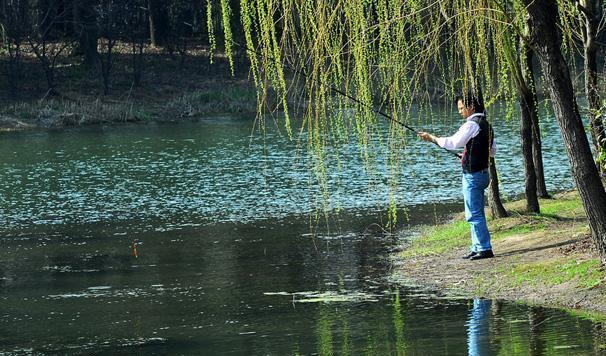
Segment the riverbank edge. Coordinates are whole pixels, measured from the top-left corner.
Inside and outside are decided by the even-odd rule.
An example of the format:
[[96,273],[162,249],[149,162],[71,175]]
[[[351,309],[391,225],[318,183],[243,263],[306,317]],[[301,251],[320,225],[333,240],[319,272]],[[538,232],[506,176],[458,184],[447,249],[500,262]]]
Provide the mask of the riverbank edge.
[[585,214],[577,191],[558,193],[554,198],[541,200],[541,215],[525,213],[525,200],[509,201],[505,206],[511,216],[500,219],[488,219],[496,258],[474,261],[460,258],[468,251],[469,240],[469,228],[462,213],[452,216],[443,224],[425,228],[419,236],[403,244],[398,252],[393,255],[394,271],[391,277],[398,284],[431,290],[448,297],[501,299],[530,305],[562,309],[574,315],[598,321],[606,321],[606,272],[591,241]]
[[257,111],[257,92],[253,84],[246,81],[235,81],[224,85],[220,91],[213,88],[202,88],[169,96],[118,100],[101,97],[55,98],[15,102],[7,105],[0,111],[0,132],[5,132],[44,129],[54,129],[101,124],[144,123],[149,122],[177,122],[194,121],[204,116],[213,115],[248,114],[254,117]]

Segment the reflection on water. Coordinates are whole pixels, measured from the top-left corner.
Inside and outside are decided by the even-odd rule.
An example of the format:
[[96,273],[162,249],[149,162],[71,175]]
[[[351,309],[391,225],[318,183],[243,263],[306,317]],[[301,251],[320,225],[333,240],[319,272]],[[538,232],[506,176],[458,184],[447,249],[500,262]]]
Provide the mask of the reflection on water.
[[[387,201],[383,184],[369,193],[368,179],[351,148],[349,165],[333,179],[347,183],[339,191],[342,213],[331,221],[331,231],[310,234],[308,176],[304,158],[291,159],[289,143],[277,135],[268,134],[269,156],[260,155],[262,141],[250,136],[250,122],[224,119],[179,126],[139,126],[59,132],[20,133],[0,139],[0,207],[0,353],[17,354],[259,354],[383,355],[470,354],[588,354],[597,353],[605,342],[599,325],[555,311],[495,301],[447,299],[416,287],[394,287],[389,281],[389,255],[397,241],[372,225],[378,221],[377,208]],[[418,149],[421,155],[412,155],[397,199],[409,204],[409,224],[434,223],[438,217],[459,208],[459,186],[451,183],[459,168],[430,154],[430,147],[413,143],[409,149]],[[518,161],[504,166],[505,186],[516,187],[519,172]],[[547,173],[555,176],[551,181],[566,187],[570,180],[561,164],[552,164]],[[427,158],[435,159],[435,172],[427,168]],[[132,241],[137,241],[138,258],[132,255]],[[456,203],[436,205],[426,203],[435,201]]]
[[575,323],[568,324],[566,315],[548,309],[537,307],[525,307],[508,304],[498,300],[478,299],[473,300],[466,325],[467,333],[467,348],[469,356],[486,355],[579,355],[598,354],[604,345],[600,343],[599,333],[592,335],[592,330],[602,330],[602,326],[598,324],[584,331],[582,326]]
[[[0,256],[0,353],[28,350],[34,353],[183,354],[337,354],[408,355],[481,353],[488,346],[488,354],[524,355],[533,354],[588,354],[599,348],[600,340],[595,332],[597,325],[551,309],[539,309],[513,304],[478,300],[446,299],[422,289],[392,286],[387,280],[389,261],[385,257],[392,245],[391,237],[345,231],[346,239],[334,238],[319,240],[307,236],[307,219],[294,217],[255,225],[230,223],[173,231],[118,234],[125,226],[84,225],[49,229],[49,238],[40,242],[37,235],[3,238]],[[342,224],[362,232],[374,218],[351,217]],[[132,256],[129,245],[133,238],[141,241],[138,259]],[[423,209],[410,212],[415,220],[423,220]]]
[[[251,120],[231,118],[216,118],[180,125],[132,125],[104,129],[97,127],[69,131],[27,132],[4,136],[0,142],[0,192],[0,229],[27,228],[38,225],[65,224],[141,220],[131,228],[144,226],[162,231],[219,222],[252,222],[260,219],[279,218],[296,214],[307,214],[322,204],[305,150],[269,127],[265,136],[257,133],[251,136]],[[442,151],[407,134],[407,146],[399,153],[405,162],[398,170],[399,178],[395,198],[399,205],[410,207],[429,202],[455,202],[461,199],[459,184],[460,164]],[[366,211],[385,209],[389,201],[385,147],[378,147],[376,152],[378,165],[375,174],[367,174],[355,140],[339,148],[340,156],[338,162],[332,150],[325,157],[330,168],[328,185],[332,193],[331,208]],[[500,150],[498,160],[503,194],[516,194],[523,191],[523,167],[520,159],[518,130],[505,122],[495,124]],[[543,136],[545,172],[549,189],[564,189],[573,186],[555,121],[543,120]],[[455,129],[453,125],[435,125],[435,133],[447,134]]]
[[491,300],[483,299],[473,299],[473,307],[471,311],[467,325],[468,335],[468,354],[471,356],[489,355],[490,346],[489,319],[492,304]]

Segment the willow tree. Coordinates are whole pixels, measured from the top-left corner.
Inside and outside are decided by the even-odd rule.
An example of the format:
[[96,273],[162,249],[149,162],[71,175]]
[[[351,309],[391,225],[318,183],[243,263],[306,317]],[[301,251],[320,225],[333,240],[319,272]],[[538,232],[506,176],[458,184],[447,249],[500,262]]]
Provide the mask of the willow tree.
[[[516,87],[507,39],[518,36],[537,53],[571,164],[572,172],[587,214],[593,236],[606,262],[606,193],[600,181],[578,111],[567,65],[561,53],[557,22],[558,4],[552,0],[512,0],[514,13],[507,11],[502,0],[336,0],[326,1],[304,0],[241,0],[241,17],[253,74],[259,93],[259,101],[263,102],[270,91],[281,97],[282,109],[286,114],[285,126],[289,135],[294,132],[289,119],[286,97],[291,88],[304,93],[307,104],[299,131],[308,143],[319,181],[325,181],[327,168],[325,163],[326,149],[349,139],[357,140],[368,168],[378,163],[369,147],[377,142],[388,149],[387,162],[390,184],[396,186],[406,159],[401,153],[408,139],[403,128],[392,120],[387,141],[383,139],[379,120],[371,108],[380,107],[399,121],[426,126],[431,121],[411,116],[413,104],[422,112],[430,112],[432,103],[430,92],[437,87],[452,99],[457,92],[483,88],[487,106],[504,99],[511,113],[515,102]],[[527,35],[519,24],[519,18],[529,17]],[[221,1],[222,11],[229,14],[227,1]],[[389,205],[395,210],[395,199],[392,194]]]
[[602,262],[606,262],[606,194],[592,157],[591,151],[580,115],[573,88],[569,69],[561,50],[560,35],[553,29],[557,28],[558,3],[548,0],[524,0],[529,17],[530,31],[528,38],[537,53],[544,75],[544,79],[564,141],[571,166],[574,179],[579,192],[590,227],[593,239],[597,246],[601,256]]
[[574,48],[578,42],[581,46],[578,52],[583,56],[584,85],[585,93],[588,104],[587,113],[590,123],[591,133],[596,154],[596,160],[602,173],[606,173],[606,133],[604,125],[598,85],[598,37],[606,27],[605,5],[603,0],[576,0],[572,2],[561,2],[562,14],[562,24],[566,31],[569,48]]
[[[507,30],[500,36],[504,45],[503,53],[508,63],[516,87],[518,92],[521,115],[520,126],[522,154],[524,160],[525,176],[525,188],[526,206],[528,211],[536,213],[540,212],[537,190],[537,180],[533,156],[532,142],[533,138],[532,132],[533,128],[533,116],[536,115],[536,104],[534,94],[532,89],[527,81],[527,76],[524,75],[526,63],[521,61],[515,44],[515,40]],[[521,51],[525,52],[524,45],[522,45]]]

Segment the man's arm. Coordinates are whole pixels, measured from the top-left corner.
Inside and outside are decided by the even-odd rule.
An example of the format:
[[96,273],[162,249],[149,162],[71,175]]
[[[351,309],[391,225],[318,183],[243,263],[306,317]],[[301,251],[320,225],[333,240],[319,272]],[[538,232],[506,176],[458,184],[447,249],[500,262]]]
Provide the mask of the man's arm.
[[422,140],[435,143],[441,147],[451,150],[458,148],[464,147],[470,139],[477,135],[480,129],[478,124],[472,121],[468,121],[462,125],[456,133],[451,136],[447,137],[437,137],[429,133],[425,132],[419,132],[418,135]]

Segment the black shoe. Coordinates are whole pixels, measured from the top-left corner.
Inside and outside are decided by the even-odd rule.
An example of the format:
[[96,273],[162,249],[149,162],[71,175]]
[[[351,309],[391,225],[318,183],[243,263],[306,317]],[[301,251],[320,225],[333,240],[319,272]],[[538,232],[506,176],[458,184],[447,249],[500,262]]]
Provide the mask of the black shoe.
[[478,252],[474,255],[469,258],[471,260],[477,260],[481,259],[490,258],[494,257],[492,250],[485,250],[487,251],[482,251]]
[[464,259],[469,259],[474,256],[477,255],[477,252],[473,251],[470,251],[469,253],[461,257]]

